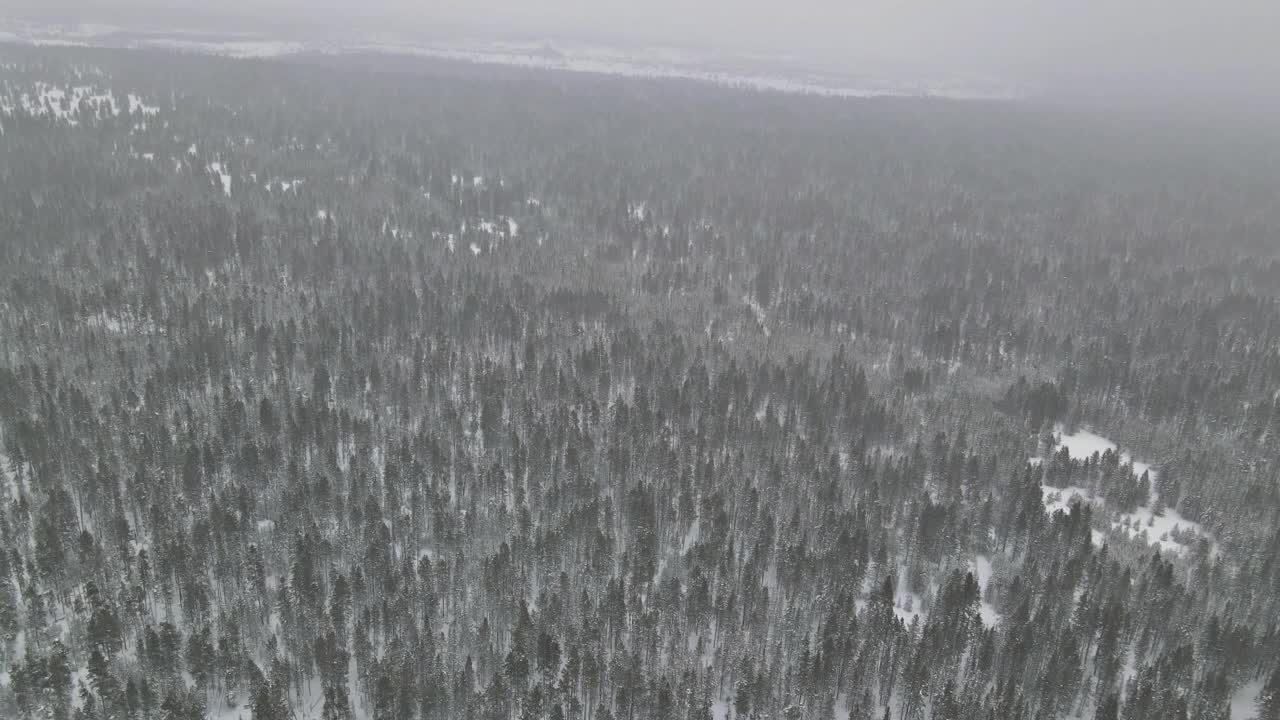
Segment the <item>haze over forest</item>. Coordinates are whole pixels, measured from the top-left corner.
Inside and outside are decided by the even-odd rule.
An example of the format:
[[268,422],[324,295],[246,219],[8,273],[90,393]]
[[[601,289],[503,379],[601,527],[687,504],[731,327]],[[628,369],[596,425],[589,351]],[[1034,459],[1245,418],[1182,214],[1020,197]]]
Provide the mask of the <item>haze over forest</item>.
[[326,34],[391,34],[407,38],[460,37],[561,40],[614,44],[653,44],[703,51],[750,52],[805,61],[824,69],[963,73],[988,75],[1050,95],[1199,102],[1228,99],[1239,104],[1238,114],[1271,107],[1280,96],[1280,4],[1266,0],[1175,1],[974,0],[970,2],[869,0],[848,3],[837,0],[705,0],[701,2],[602,0],[430,0],[373,0],[357,3],[334,0],[231,0],[214,4],[193,0],[13,0],[10,17],[184,29],[265,32],[308,38]]
[[1280,720],[1280,130],[1275,8],[1259,3],[877,0],[852,6],[830,2],[496,2],[45,2],[0,0],[0,719],[88,720]]

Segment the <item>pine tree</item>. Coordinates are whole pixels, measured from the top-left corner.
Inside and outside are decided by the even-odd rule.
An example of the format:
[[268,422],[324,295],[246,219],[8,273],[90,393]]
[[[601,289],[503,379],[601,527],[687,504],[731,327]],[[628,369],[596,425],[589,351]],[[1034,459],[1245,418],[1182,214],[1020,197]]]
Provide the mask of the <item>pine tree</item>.
[[287,709],[279,692],[268,682],[262,682],[255,688],[252,704],[253,720],[286,720],[288,716]]
[[206,625],[199,630],[192,633],[188,640],[186,659],[190,673],[196,681],[198,687],[202,688],[206,686],[213,676],[216,658],[215,650],[212,644],[210,627]]
[[1120,705],[1118,693],[1108,693],[1098,705],[1094,716],[1094,720],[1119,720],[1119,709]]
[[1258,720],[1280,720],[1280,667],[1271,672],[1256,699],[1256,705],[1258,713]]
[[15,639],[19,628],[17,607],[12,594],[7,566],[0,573],[0,644],[7,644]]
[[88,663],[89,675],[95,692],[104,705],[111,707],[117,702],[118,682],[111,672],[107,659],[100,649],[95,647],[91,652]]
[[340,685],[324,688],[324,703],[322,711],[322,720],[349,720],[353,717],[345,686]]

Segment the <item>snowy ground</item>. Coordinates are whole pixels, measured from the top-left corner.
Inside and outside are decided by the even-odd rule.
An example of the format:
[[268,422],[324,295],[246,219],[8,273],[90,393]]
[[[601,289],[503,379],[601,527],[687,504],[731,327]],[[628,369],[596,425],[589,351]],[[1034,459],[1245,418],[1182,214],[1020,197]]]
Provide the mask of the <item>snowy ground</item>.
[[[978,555],[971,561],[970,566],[979,585],[980,596],[984,598],[993,572],[992,564],[989,558],[983,555]],[[992,627],[1000,622],[1001,617],[992,604],[983,599],[979,608],[979,612],[984,625],[988,627]]]
[[[80,85],[64,87],[38,81],[27,89],[23,89],[6,86],[7,93],[0,101],[0,112],[6,115],[13,114],[20,108],[24,114],[35,116],[48,116],[71,125],[76,125],[83,110],[96,115],[117,117],[123,108],[111,89],[106,89],[91,85]],[[146,108],[145,112],[153,109],[135,96],[129,93],[127,100],[130,109]]]
[[221,183],[222,188],[225,195],[230,196],[231,192],[232,177],[220,162],[213,162],[208,165],[209,171],[217,175]]
[[296,178],[289,180],[272,180],[265,185],[266,189],[270,192],[277,186],[281,192],[288,192],[292,190],[296,193],[298,188],[304,181],[303,179]]
[[300,53],[306,51],[306,45],[297,42],[264,40],[260,41],[245,40],[237,41],[207,41],[172,39],[149,39],[146,46],[191,53],[215,55],[244,59],[251,58],[270,58]]
[[923,623],[922,606],[923,599],[916,593],[907,590],[908,585],[905,568],[900,570],[895,589],[895,597],[894,612],[902,620],[904,624],[909,626],[918,616]]
[[1264,683],[1262,679],[1258,679],[1242,685],[1232,696],[1230,703],[1230,720],[1249,720],[1257,716],[1256,699]]
[[36,81],[28,85],[12,85],[6,82],[0,92],[0,116],[11,116],[21,114],[33,117],[46,117],[71,126],[79,125],[81,121],[93,117],[117,117],[127,108],[130,113],[153,116],[159,113],[160,107],[149,104],[137,94],[127,93],[118,97],[112,89],[92,84],[59,85],[41,81]]
[[114,334],[129,335],[146,335],[155,334],[161,331],[151,319],[137,317],[132,311],[127,309],[118,312],[110,313],[104,310],[84,318],[85,326],[101,330]]
[[[1115,443],[1104,437],[1084,429],[1078,429],[1075,433],[1067,434],[1063,432],[1064,428],[1060,424],[1055,427],[1054,433],[1058,438],[1058,447],[1066,447],[1072,458],[1083,459],[1091,457],[1094,453],[1101,454],[1108,450],[1115,451],[1119,448]],[[1150,472],[1154,478],[1154,472],[1149,464],[1136,460],[1127,452],[1121,452],[1120,459],[1122,464],[1132,463],[1134,474],[1139,476],[1144,472]]]
[[[1129,513],[1120,514],[1112,521],[1112,532],[1122,532],[1129,536],[1141,537],[1145,534],[1146,542],[1157,545],[1165,553],[1180,553],[1189,549],[1189,538],[1191,534],[1212,538],[1203,526],[1184,517],[1174,509],[1165,508],[1158,514],[1152,509],[1158,499],[1157,491],[1153,488],[1150,502]],[[1072,458],[1082,459],[1118,449],[1116,444],[1101,435],[1082,429],[1070,434],[1063,433],[1060,425],[1055,428],[1059,447],[1065,447]],[[1105,508],[1105,499],[1085,488],[1077,487],[1057,488],[1046,486],[1042,488],[1047,512],[1067,511],[1073,499],[1092,504],[1101,509]],[[1133,458],[1126,452],[1120,452],[1121,464],[1131,464],[1133,472],[1137,477],[1146,472],[1153,481],[1157,474],[1150,464]],[[1099,544],[1102,538],[1095,533],[1094,543]]]
[[758,324],[766,338],[770,336],[770,331],[767,325],[767,315],[765,311],[753,297],[748,295],[743,297],[743,301],[751,310]]
[[1100,507],[1105,506],[1105,501],[1102,497],[1094,495],[1089,489],[1076,486],[1057,488],[1049,486],[1042,486],[1043,500],[1048,513],[1059,511],[1068,512],[1071,504],[1075,501]]

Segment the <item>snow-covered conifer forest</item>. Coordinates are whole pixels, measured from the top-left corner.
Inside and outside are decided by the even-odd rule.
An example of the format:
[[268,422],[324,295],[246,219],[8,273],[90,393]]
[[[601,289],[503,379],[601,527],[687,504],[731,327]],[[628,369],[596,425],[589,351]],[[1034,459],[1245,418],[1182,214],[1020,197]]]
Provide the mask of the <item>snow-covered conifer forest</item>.
[[0,45],[0,717],[51,720],[669,720],[1006,720],[1269,720],[1280,717],[1280,131],[1259,126],[1211,131],[1194,119],[1051,107],[1033,101],[826,97],[365,53],[230,59],[163,51]]

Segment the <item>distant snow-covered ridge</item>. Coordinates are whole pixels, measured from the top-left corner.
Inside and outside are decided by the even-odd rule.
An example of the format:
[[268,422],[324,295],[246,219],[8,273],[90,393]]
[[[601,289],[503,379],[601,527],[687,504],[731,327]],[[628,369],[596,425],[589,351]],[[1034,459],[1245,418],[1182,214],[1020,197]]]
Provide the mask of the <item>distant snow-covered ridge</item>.
[[132,46],[216,55],[241,59],[278,57],[305,52],[309,49],[304,43],[284,41],[254,40],[214,41],[174,38],[157,38],[144,41],[136,41]]
[[631,55],[594,49],[582,51],[548,46],[532,48],[499,44],[468,46],[370,43],[347,46],[346,51],[409,55],[466,62],[644,78],[664,78],[683,79],[745,89],[839,97],[935,97],[957,99],[1014,99],[1020,95],[1014,89],[988,80],[941,80],[907,81],[856,79],[818,73],[786,73],[714,69],[686,59],[663,61],[659,52]]
[[213,35],[171,30],[139,32],[111,26],[82,26],[64,27],[0,22],[0,41],[45,46],[85,46],[167,50],[241,58],[265,58],[314,53],[334,55],[364,53],[410,56],[461,62],[639,78],[681,79],[741,89],[837,97],[930,97],[954,99],[1012,100],[1022,95],[1015,87],[987,78],[964,77],[904,79],[888,72],[855,76],[786,66],[794,61],[760,56],[723,58],[703,56],[680,50],[660,47],[625,49],[603,46],[573,46],[543,42],[518,43],[475,40],[445,43],[427,43],[398,40],[312,41],[285,40],[245,34]]

